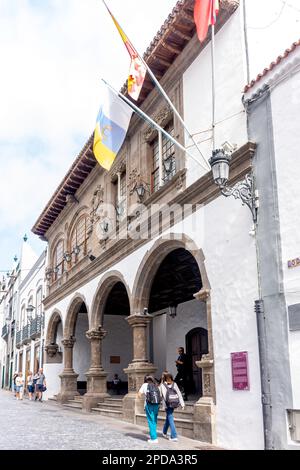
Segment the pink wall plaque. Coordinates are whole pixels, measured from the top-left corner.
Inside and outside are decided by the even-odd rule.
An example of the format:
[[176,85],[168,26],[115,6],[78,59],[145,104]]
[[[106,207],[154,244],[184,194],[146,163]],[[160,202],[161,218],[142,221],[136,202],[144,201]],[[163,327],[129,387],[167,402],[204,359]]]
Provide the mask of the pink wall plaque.
[[238,391],[246,391],[250,390],[249,376],[248,369],[248,352],[242,352],[238,353],[231,353],[232,380],[233,390]]

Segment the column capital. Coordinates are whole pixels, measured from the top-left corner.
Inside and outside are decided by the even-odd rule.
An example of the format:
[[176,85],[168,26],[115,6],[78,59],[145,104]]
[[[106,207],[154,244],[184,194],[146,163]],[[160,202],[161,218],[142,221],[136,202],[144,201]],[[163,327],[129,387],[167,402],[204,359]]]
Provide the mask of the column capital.
[[59,348],[58,344],[50,344],[50,343],[45,346],[45,350],[50,358],[53,358],[57,353]]
[[148,314],[147,315],[141,314],[133,314],[126,318],[127,322],[133,327],[146,327],[150,322],[153,318],[153,316]]
[[61,343],[65,347],[63,348],[68,348],[72,349],[76,341],[76,338],[72,337],[68,338],[64,338]]
[[102,327],[103,326],[99,326],[99,328],[95,328],[90,330],[86,332],[86,336],[89,341],[100,341],[104,339],[106,337],[107,333]]

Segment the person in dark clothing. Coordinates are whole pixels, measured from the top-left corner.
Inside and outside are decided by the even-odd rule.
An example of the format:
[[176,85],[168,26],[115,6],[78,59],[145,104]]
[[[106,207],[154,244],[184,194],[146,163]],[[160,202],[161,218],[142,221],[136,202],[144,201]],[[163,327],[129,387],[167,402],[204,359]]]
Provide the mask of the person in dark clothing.
[[184,352],[184,348],[179,346],[178,351],[179,356],[176,361],[175,361],[177,369],[177,374],[175,378],[175,381],[180,389],[182,390],[184,400],[186,401],[188,400],[187,393],[187,381],[188,365],[187,356]]

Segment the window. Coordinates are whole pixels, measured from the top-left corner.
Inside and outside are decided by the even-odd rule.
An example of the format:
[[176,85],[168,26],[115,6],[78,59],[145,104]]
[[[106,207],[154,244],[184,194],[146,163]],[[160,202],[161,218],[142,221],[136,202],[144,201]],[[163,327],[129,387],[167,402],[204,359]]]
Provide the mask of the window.
[[118,173],[117,188],[116,199],[117,217],[118,221],[122,220],[126,215],[127,197],[126,175],[126,171],[122,173]]
[[[152,192],[156,192],[164,183],[172,179],[176,172],[175,149],[174,143],[163,134],[160,131],[157,136],[152,143],[152,156],[153,160],[152,175]],[[166,133],[167,131],[170,136],[174,137],[174,126],[172,121],[165,127]]]
[[40,287],[37,292],[36,297],[36,314],[37,316],[41,316],[42,314],[42,287]]
[[57,244],[55,249],[54,251],[53,260],[54,280],[55,281],[61,277],[64,271],[64,260],[63,256],[64,252],[64,244],[63,240],[60,240]]
[[85,215],[80,217],[75,226],[72,233],[71,238],[71,245],[70,250],[74,255],[73,261],[76,263],[82,256],[86,255],[87,249],[87,216]]
[[25,325],[25,304],[23,304],[21,308],[21,314],[20,323],[19,327],[20,326],[19,330],[21,330]]

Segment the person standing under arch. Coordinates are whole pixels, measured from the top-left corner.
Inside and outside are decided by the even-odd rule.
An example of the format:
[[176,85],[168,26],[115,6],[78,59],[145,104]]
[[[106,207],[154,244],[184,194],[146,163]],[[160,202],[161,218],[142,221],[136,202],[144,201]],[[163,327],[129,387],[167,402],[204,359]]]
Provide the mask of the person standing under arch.
[[184,352],[184,348],[179,346],[178,351],[179,356],[176,361],[175,360],[177,370],[177,374],[175,378],[175,381],[180,389],[183,391],[183,397],[186,402],[188,399],[187,393],[188,367],[188,361],[187,356]]

